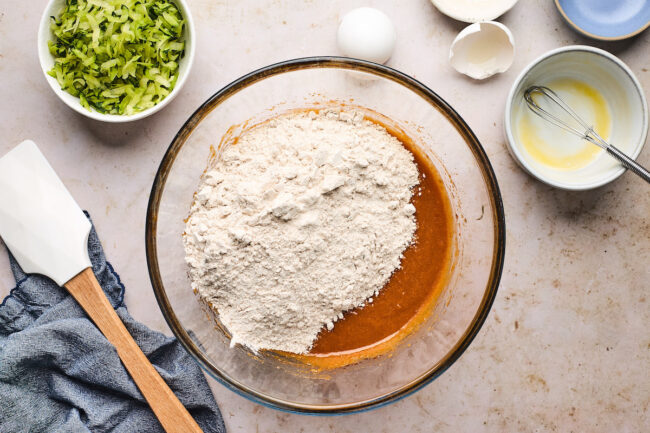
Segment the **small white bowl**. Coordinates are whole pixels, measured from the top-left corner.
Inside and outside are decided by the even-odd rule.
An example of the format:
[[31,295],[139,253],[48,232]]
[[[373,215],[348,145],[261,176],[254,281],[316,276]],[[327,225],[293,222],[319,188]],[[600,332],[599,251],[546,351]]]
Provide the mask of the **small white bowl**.
[[195,52],[195,31],[193,19],[188,6],[185,0],[173,0],[186,20],[184,34],[186,44],[184,57],[179,61],[179,75],[174,88],[161,102],[150,108],[131,115],[124,115],[106,114],[98,112],[93,109],[89,110],[82,106],[78,98],[62,90],[56,79],[46,74],[54,66],[54,57],[50,54],[47,42],[54,39],[50,27],[50,16],[57,16],[65,5],[65,0],[49,0],[41,19],[38,32],[38,51],[40,64],[45,77],[51,88],[64,103],[74,110],[83,115],[96,120],[113,123],[128,122],[144,118],[160,110],[172,101],[181,90],[189,74],[193,63]]
[[[642,87],[632,71],[620,59],[603,50],[587,46],[568,46],[549,51],[535,60],[522,71],[513,84],[506,102],[504,127],[509,152],[524,170],[541,181],[558,188],[568,190],[587,190],[599,187],[616,179],[627,170],[615,159],[605,152],[601,152],[594,160],[584,167],[574,170],[561,170],[546,166],[534,160],[526,151],[517,138],[516,126],[521,110],[529,110],[523,98],[524,91],[531,85],[544,85],[554,80],[566,78],[584,82],[599,91],[610,106],[612,118],[612,127],[609,141],[632,158],[636,158],[644,146],[648,132],[648,108]],[[557,127],[549,123],[549,128]]]
[[487,1],[465,0],[431,0],[434,6],[442,13],[454,19],[469,23],[473,23],[494,20],[508,11],[516,4],[518,0],[491,0]]

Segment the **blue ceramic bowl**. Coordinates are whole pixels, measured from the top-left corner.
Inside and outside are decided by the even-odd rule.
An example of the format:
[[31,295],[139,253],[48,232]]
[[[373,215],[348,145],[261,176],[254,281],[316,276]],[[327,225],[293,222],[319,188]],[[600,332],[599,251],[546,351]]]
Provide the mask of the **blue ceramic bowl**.
[[571,26],[584,35],[601,40],[621,40],[637,35],[650,26],[650,0],[555,0],[555,4],[563,17]]

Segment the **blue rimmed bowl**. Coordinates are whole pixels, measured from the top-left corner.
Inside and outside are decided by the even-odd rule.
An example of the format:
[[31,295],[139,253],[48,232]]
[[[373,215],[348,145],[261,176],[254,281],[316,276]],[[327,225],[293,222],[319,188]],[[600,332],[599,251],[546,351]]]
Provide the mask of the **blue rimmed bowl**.
[[591,38],[610,41],[626,39],[639,34],[650,26],[650,0],[555,0],[555,4],[563,18],[577,31]]

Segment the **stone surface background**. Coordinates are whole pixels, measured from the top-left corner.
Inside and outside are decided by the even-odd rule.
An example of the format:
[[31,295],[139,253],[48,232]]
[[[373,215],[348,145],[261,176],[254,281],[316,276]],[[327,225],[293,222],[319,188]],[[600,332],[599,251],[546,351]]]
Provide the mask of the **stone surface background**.
[[[127,286],[126,303],[135,318],[158,330],[170,332],[154,300],[145,264],[144,229],[147,200],[156,168],[173,135],[199,104],[228,82],[258,67],[294,57],[337,54],[335,36],[339,18],[347,11],[362,4],[380,8],[393,19],[399,35],[395,54],[388,64],[418,78],[445,98],[467,121],[482,142],[494,166],[504,198],[508,232],[506,265],[498,297],[483,329],[464,356],[433,384],[397,403],[371,412],[341,417],[309,417],[278,412],[249,402],[211,381],[230,432],[539,432],[546,431],[633,432],[650,431],[650,292],[650,189],[631,173],[607,186],[591,192],[572,193],[551,189],[523,173],[507,153],[502,128],[504,101],[512,82],[525,65],[549,49],[572,44],[587,44],[602,47],[621,57],[637,75],[650,98],[650,30],[627,42],[597,43],[576,34],[566,26],[550,0],[522,0],[500,20],[512,29],[518,46],[514,64],[509,72],[478,83],[456,73],[447,63],[449,45],[464,25],[442,15],[426,0],[311,0],[189,0],[198,32],[197,55],[193,71],[181,95],[160,113],[132,124],[112,125],[92,121],[68,109],[50,90],[39,69],[35,37],[45,1],[2,0],[0,6],[0,155],[28,137],[36,141],[79,203],[92,214],[107,254]],[[13,287],[4,252],[0,256],[0,297]],[[650,166],[650,149],[646,148],[638,160]]]

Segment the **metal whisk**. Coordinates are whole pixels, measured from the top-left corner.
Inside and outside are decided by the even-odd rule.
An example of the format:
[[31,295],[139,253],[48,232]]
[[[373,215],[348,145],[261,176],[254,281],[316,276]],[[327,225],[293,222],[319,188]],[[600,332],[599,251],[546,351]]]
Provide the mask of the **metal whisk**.
[[[530,109],[542,118],[566,131],[579,137],[602,148],[619,161],[626,167],[650,184],[650,172],[636,162],[614,146],[608,143],[594,131],[593,127],[589,125],[568,105],[550,88],[542,86],[531,86],[525,90],[524,97]],[[563,110],[575,122],[575,126],[568,122],[569,119],[560,117],[541,107],[533,96],[542,96]]]

